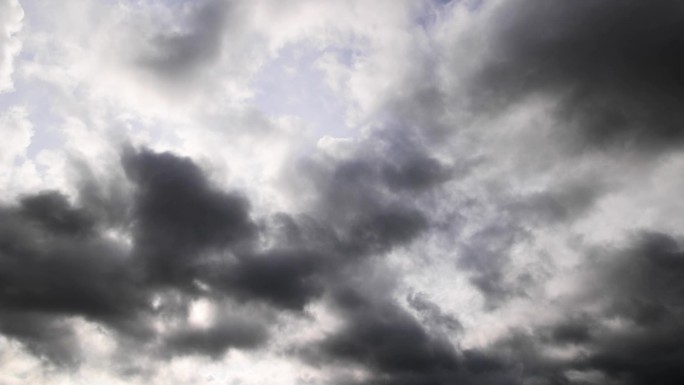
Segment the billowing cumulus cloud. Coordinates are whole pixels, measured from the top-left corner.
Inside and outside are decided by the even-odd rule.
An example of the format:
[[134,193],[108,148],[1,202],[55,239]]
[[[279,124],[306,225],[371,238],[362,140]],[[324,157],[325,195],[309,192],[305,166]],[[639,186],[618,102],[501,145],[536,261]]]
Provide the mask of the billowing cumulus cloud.
[[199,2],[86,2],[57,7],[44,1],[0,1],[0,91],[0,187],[0,382],[131,384],[432,384],[610,384],[682,384],[684,290],[683,149],[681,98],[684,7],[676,1],[403,1],[297,2],[208,0]]

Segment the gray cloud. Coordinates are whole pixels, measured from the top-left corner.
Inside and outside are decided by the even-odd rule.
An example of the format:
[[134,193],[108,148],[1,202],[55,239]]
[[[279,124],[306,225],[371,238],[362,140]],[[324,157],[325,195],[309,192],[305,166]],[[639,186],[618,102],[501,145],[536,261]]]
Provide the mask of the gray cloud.
[[462,331],[463,327],[460,321],[453,315],[444,312],[439,305],[429,300],[422,293],[412,293],[407,299],[409,306],[421,314],[426,324],[433,327],[442,328],[451,333],[457,333]]
[[684,89],[682,22],[683,14],[681,3],[669,1],[642,2],[638,1],[575,2],[522,0],[502,3],[493,16],[487,38],[491,53],[474,84],[473,92],[487,97],[482,100],[495,108],[512,104],[528,95],[542,93],[561,100],[557,113],[565,135],[582,147],[605,148],[624,148],[650,152],[679,146],[682,140],[682,116],[677,105]]
[[82,354],[77,337],[72,329],[64,320],[58,319],[51,315],[41,312],[15,312],[4,309],[0,322],[0,329],[4,335],[14,338],[22,342],[29,352],[42,361],[52,363],[62,368],[76,367],[82,358]]
[[[131,231],[132,246],[128,247],[105,236],[111,224],[96,214],[101,210],[73,205],[59,192],[46,192],[22,198],[17,205],[0,209],[0,306],[3,310],[0,331],[19,340],[38,355],[60,364],[78,364],[80,354],[69,317],[82,317],[105,326],[123,337],[133,337],[140,344],[153,346],[156,332],[148,322],[165,308],[155,309],[152,298],[163,288],[197,293],[194,281],[203,278],[198,268],[204,251],[224,249],[240,242],[249,242],[256,230],[248,215],[248,205],[243,198],[212,189],[201,170],[189,160],[172,155],[132,150],[124,154],[123,163],[133,188],[126,226],[113,221],[119,231]],[[247,348],[263,343],[267,335],[264,327],[242,324],[224,323],[203,331],[180,331],[172,335],[156,336],[178,353],[201,352],[214,356],[231,347]],[[166,316],[182,316],[185,304]],[[252,281],[241,281],[234,290],[238,294],[240,284],[249,288]]]
[[[80,339],[79,321],[91,323],[113,338],[122,368],[144,371],[131,357],[145,356],[156,362],[190,354],[218,361],[235,349],[282,354],[331,375],[332,381],[342,384],[675,384],[683,383],[684,335],[680,330],[684,308],[684,253],[676,219],[665,220],[649,210],[673,188],[635,179],[659,171],[656,157],[675,170],[684,136],[678,103],[682,96],[682,7],[678,2],[517,0],[468,5],[468,23],[491,23],[474,27],[488,48],[471,73],[454,74],[439,63],[442,53],[431,51],[431,39],[441,39],[439,25],[425,25],[416,41],[429,42],[423,50],[408,50],[417,57],[380,110],[389,116],[376,119],[342,151],[306,151],[280,164],[286,204],[266,194],[254,196],[219,186],[193,158],[143,148],[126,148],[108,176],[95,177],[85,161],[77,170],[82,183],[73,199],[55,190],[28,194],[0,205],[0,332],[49,365],[72,369],[89,356]],[[185,28],[155,35],[136,64],[165,81],[188,85],[187,81],[213,76],[213,65],[222,61],[232,23],[241,23],[233,2],[210,1],[178,7],[189,12]],[[513,116],[509,120],[524,127],[490,127],[512,111],[528,113],[525,103],[536,96],[551,101],[550,120]],[[190,318],[196,300],[211,302],[217,313],[198,323]],[[642,222],[613,211],[632,199],[646,212]],[[614,223],[632,221],[646,224],[643,233],[625,237],[623,228],[611,229]],[[293,319],[313,328],[292,336],[281,333]],[[445,271],[432,271],[423,264],[445,257]],[[461,1],[433,7],[441,12],[463,10]],[[318,325],[321,310],[334,319],[331,325]],[[360,67],[374,67],[370,58],[352,58]],[[438,78],[452,76],[464,84],[439,83]],[[552,135],[534,130],[549,123]],[[568,143],[584,151],[559,151]],[[222,108],[223,100],[206,109]],[[271,204],[285,212],[270,212]],[[462,293],[452,293],[451,281]]]
[[448,342],[429,335],[423,328],[418,321],[395,304],[385,300],[376,303],[365,295],[348,289],[337,294],[336,303],[346,320],[345,326],[336,334],[330,336],[321,342],[321,349],[330,359],[360,364],[370,369],[376,378],[372,380],[381,383],[419,384],[433,382],[442,382],[453,377],[459,366],[456,351]]
[[[514,331],[483,351],[466,353],[466,357],[475,354],[478,370],[488,371],[517,365],[522,369],[520,378],[545,384],[565,383],[668,384],[680,383],[684,375],[678,364],[682,357],[683,335],[678,327],[684,310],[680,288],[682,256],[681,242],[666,234],[645,233],[634,237],[627,247],[601,251],[600,258],[588,261],[584,267],[587,281],[580,293],[581,300],[567,301],[564,314],[557,322],[523,331]],[[596,371],[601,377],[594,382],[577,382],[567,377],[570,371]],[[565,358],[549,356],[548,351],[559,346],[564,347],[573,346],[581,352]],[[623,326],[619,327],[611,326],[617,319]]]
[[48,231],[55,234],[76,237],[85,237],[92,234],[94,230],[94,221],[87,212],[70,207],[66,197],[58,192],[45,192],[36,195],[24,197],[20,202],[21,208],[21,213],[25,218]]
[[145,261],[145,273],[152,275],[151,279],[164,284],[188,284],[192,278],[202,253],[224,248],[249,241],[257,231],[249,216],[249,205],[246,199],[234,194],[225,193],[212,188],[200,168],[190,160],[167,153],[158,154],[143,150],[139,152],[124,155],[123,162],[128,177],[135,185],[135,199],[133,220],[136,254]]
[[180,78],[185,78],[195,75],[209,64],[220,58],[229,16],[231,3],[222,1],[206,1],[201,4],[196,5],[185,30],[180,32],[168,32],[160,33],[151,39],[149,52],[144,52],[138,60],[139,64],[164,78],[176,81]]
[[189,327],[172,332],[167,338],[162,348],[163,354],[171,356],[191,353],[206,355],[215,358],[220,358],[229,348],[246,349],[254,348],[264,344],[268,338],[268,329],[257,320],[241,319],[221,319],[215,324],[208,328]]
[[3,310],[2,331],[24,342],[34,351],[44,352],[45,356],[59,363],[69,362],[74,363],[78,352],[71,352],[78,346],[68,337],[72,331],[65,317],[82,316],[106,325],[122,332],[143,336],[147,334],[146,327],[140,315],[149,309],[145,293],[136,279],[127,255],[121,247],[96,235],[86,211],[70,206],[62,195],[54,192],[47,192],[34,196],[24,197],[19,207],[6,207],[1,209],[0,244],[0,306]]
[[274,250],[267,253],[252,255],[240,255],[234,264],[214,273],[209,272],[210,281],[215,283],[217,287],[233,296],[245,300],[263,300],[285,309],[300,310],[309,302],[322,293],[324,286],[323,277],[336,262],[325,256],[303,250],[287,250],[280,251]]
[[[245,304],[265,304],[276,308],[299,312],[341,278],[337,271],[345,266],[409,242],[428,225],[416,208],[391,205],[376,207],[363,190],[355,192],[357,201],[348,203],[345,212],[350,218],[324,226],[315,211],[313,216],[276,215],[273,223],[265,227],[252,219],[247,199],[234,192],[225,192],[213,186],[199,167],[189,159],[170,154],[128,148],[124,151],[121,160],[125,178],[130,192],[108,194],[92,180],[84,184],[82,206],[70,203],[67,197],[57,192],[46,192],[24,197],[15,205],[2,208],[3,223],[0,229],[0,305],[13,316],[4,317],[0,330],[26,344],[30,349],[56,362],[78,363],[79,345],[67,337],[71,329],[68,317],[82,317],[105,326],[124,337],[132,337],[151,348],[160,340],[166,355],[198,353],[217,358],[231,348],[255,348],[268,340],[270,322],[222,319],[208,328],[186,327],[156,336],[150,324],[153,317],[184,317],[191,296],[205,295],[218,301],[228,297]],[[352,191],[354,183],[363,183],[355,177],[356,167],[340,164],[333,173],[331,195],[323,197],[328,203],[340,198],[338,191]],[[172,306],[153,304],[155,296],[168,290],[178,291],[185,299]],[[280,249],[259,250],[256,239],[282,233]],[[131,241],[129,247],[105,236],[112,229],[123,232]],[[49,333],[56,321],[64,337],[57,338]],[[385,183],[379,173],[370,183]],[[110,212],[124,210],[112,222]],[[117,198],[108,200],[106,194]]]
[[529,240],[530,235],[521,224],[504,222],[491,225],[481,229],[466,240],[463,245],[457,264],[461,268],[472,272],[471,282],[485,296],[487,308],[495,308],[517,296],[524,295],[525,285],[532,276],[525,275],[512,278],[506,276],[512,258],[511,254],[514,247]]

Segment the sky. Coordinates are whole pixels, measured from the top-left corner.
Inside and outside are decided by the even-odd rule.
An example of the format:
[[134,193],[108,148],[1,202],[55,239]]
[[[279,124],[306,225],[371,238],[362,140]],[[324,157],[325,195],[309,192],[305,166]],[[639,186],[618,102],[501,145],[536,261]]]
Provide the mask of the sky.
[[684,111],[684,2],[676,0],[288,0],[0,0],[0,384],[195,385],[676,385],[684,383]]

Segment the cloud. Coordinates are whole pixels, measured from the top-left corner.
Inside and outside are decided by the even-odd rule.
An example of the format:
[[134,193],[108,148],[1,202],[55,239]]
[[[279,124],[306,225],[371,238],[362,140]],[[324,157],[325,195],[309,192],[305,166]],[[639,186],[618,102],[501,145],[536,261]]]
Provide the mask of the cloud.
[[407,160],[401,164],[395,165],[388,165],[382,170],[391,187],[401,189],[424,190],[448,179],[449,177],[449,170],[436,159],[429,157],[418,157]]
[[508,272],[511,270],[512,256],[515,247],[528,241],[530,236],[522,227],[515,223],[499,223],[482,228],[465,241],[458,261],[459,267],[473,272],[471,279],[472,284],[479,289],[486,299],[488,307],[496,307],[516,296],[523,295],[527,280],[531,279],[530,275],[513,276]]
[[220,58],[231,5],[230,3],[221,1],[207,1],[194,8],[185,31],[177,32],[162,32],[152,38],[150,42],[151,47],[138,58],[138,63],[156,74],[171,81],[196,75],[210,64]]
[[[70,318],[81,317],[100,324],[124,336],[135,337],[143,345],[152,343],[151,339],[156,333],[150,322],[157,314],[155,299],[160,284],[179,290],[189,290],[198,274],[186,270],[202,257],[203,250],[228,247],[239,241],[249,242],[256,228],[248,218],[246,202],[241,198],[211,189],[201,170],[188,159],[141,150],[124,154],[123,162],[135,192],[128,195],[135,200],[127,205],[134,208],[127,218],[122,231],[131,231],[132,247],[110,236],[110,224],[97,215],[99,211],[73,205],[66,196],[58,192],[48,191],[23,197],[17,205],[3,207],[0,213],[2,224],[0,231],[0,305],[4,310],[2,332],[16,338],[34,351],[56,363],[77,363],[79,354],[77,339]],[[179,352],[204,351],[214,356],[229,346],[246,347],[263,342],[267,333],[242,320],[234,329],[230,322],[202,331],[180,331],[170,336],[167,343]],[[169,316],[176,317],[182,314],[172,311]]]
[[[0,232],[2,264],[0,305],[21,319],[34,320],[18,330],[7,316],[4,332],[17,338],[36,352],[58,352],[44,355],[54,362],[79,362],[78,341],[55,339],[38,331],[57,322],[66,335],[75,333],[68,317],[80,317],[103,325],[123,337],[135,337],[142,346],[154,347],[155,334],[170,351],[179,354],[201,353],[217,358],[231,348],[251,348],[264,344],[268,337],[269,326],[233,316],[219,319],[208,328],[184,327],[160,334],[153,326],[155,317],[181,318],[191,296],[201,295],[218,300],[233,298],[247,306],[263,304],[298,312],[328,290],[329,282],[337,282],[337,270],[359,258],[381,252],[410,241],[425,225],[423,217],[409,209],[390,207],[370,210],[365,197],[359,196],[364,206],[347,206],[352,220],[340,222],[341,237],[325,225],[313,226],[303,217],[276,216],[276,222],[286,227],[265,227],[251,217],[248,201],[238,193],[226,192],[212,185],[203,171],[192,160],[166,152],[158,153],[145,149],[126,148],[121,157],[122,176],[127,180],[117,181],[130,192],[114,194],[115,200],[107,200],[107,184],[94,188],[95,180],[86,180],[80,206],[70,202],[70,198],[54,190],[22,197],[17,204],[2,208],[3,225]],[[180,293],[180,303],[171,307],[154,303],[167,289]],[[280,249],[259,249],[258,237],[276,237],[282,231]],[[320,231],[327,235],[329,243],[315,238]],[[107,214],[117,210],[123,211],[113,217]],[[334,183],[347,183],[345,178]]]
[[22,214],[28,219],[44,228],[48,231],[55,234],[62,234],[73,237],[86,236],[92,233],[94,224],[92,219],[85,212],[72,208],[65,196],[57,192],[45,192],[38,195],[24,197],[20,202],[22,210]]
[[24,15],[23,9],[17,0],[3,0],[0,4],[0,34],[0,93],[13,90],[12,75],[14,71],[14,58],[18,53],[21,48],[21,42],[16,35],[22,28],[22,22]]
[[70,206],[63,195],[53,192],[46,192],[39,195],[25,197],[19,207],[3,207],[1,213],[3,226],[0,231],[0,263],[3,267],[0,276],[0,305],[8,315],[3,324],[3,330],[28,344],[31,349],[45,352],[46,356],[56,362],[71,362],[72,351],[78,346],[69,335],[74,334],[67,317],[82,316],[122,331],[145,334],[145,325],[138,316],[148,308],[145,299],[145,293],[140,291],[127,262],[125,251],[119,246],[96,235],[93,223],[89,221],[87,212]]
[[82,358],[79,344],[75,334],[67,322],[38,312],[34,313],[19,313],[5,310],[0,323],[0,327],[4,335],[20,340],[33,355],[40,359],[48,360],[60,367],[74,367]]
[[583,148],[623,148],[650,152],[679,146],[682,138],[681,127],[682,117],[676,106],[682,92],[682,7],[677,2],[659,1],[648,4],[637,1],[613,2],[545,2],[524,0],[500,3],[491,13],[487,34],[489,52],[472,88],[476,95],[483,95],[482,102],[494,108],[515,104],[518,99],[534,94],[548,95],[558,101],[557,117],[567,136]]
[[246,349],[257,347],[265,343],[269,336],[265,326],[254,320],[234,317],[220,319],[208,328],[187,327],[173,332],[166,339],[163,349],[163,354],[168,355],[186,354],[191,353],[206,355],[215,358],[220,358],[229,348]]
[[[490,371],[518,365],[522,368],[521,379],[552,383],[563,381],[570,383],[610,383],[623,384],[676,383],[683,378],[677,363],[681,357],[682,334],[677,326],[682,313],[680,284],[682,256],[681,241],[667,234],[642,233],[632,237],[624,247],[599,250],[596,259],[587,260],[581,275],[588,281],[570,298],[564,298],[556,321],[523,330],[513,331],[484,351],[465,352],[465,357],[475,357],[476,371]],[[569,354],[558,354],[566,348]],[[589,380],[585,382],[578,381],[581,377]]]
[[[439,384],[672,384],[682,382],[682,251],[684,224],[679,217],[682,166],[680,115],[680,6],[674,2],[600,1],[372,2],[210,2],[86,3],[84,7],[24,4],[27,19],[22,35],[21,81],[1,104],[0,180],[8,183],[0,199],[0,342],[12,347],[0,356],[4,382],[17,382],[31,372],[30,381],[167,384],[221,381],[228,383]],[[276,90],[292,87],[264,70],[317,85],[269,98],[279,108],[269,111],[254,98],[265,76]],[[333,97],[340,108],[325,119],[300,107],[320,97]]]
[[[344,320],[339,329],[327,335],[314,346],[304,350],[304,358],[317,365],[325,362],[340,366],[350,365],[363,374],[341,379],[339,383],[352,384],[362,383],[385,384],[443,384],[452,383],[475,384],[523,384],[524,379],[517,367],[527,363],[510,359],[484,350],[462,350],[453,345],[444,332],[454,333],[453,329],[430,330],[380,289],[371,284],[354,287],[339,287],[333,298],[335,310]],[[423,300],[418,300],[420,310],[432,309],[427,316],[431,322],[453,324],[453,319],[436,314],[433,307],[425,304]],[[366,292],[371,287],[377,291]]]
[[380,381],[384,383],[423,383],[433,381],[446,381],[459,367],[456,351],[448,342],[430,336],[413,317],[391,302],[385,301],[375,302],[365,294],[346,290],[338,294],[336,302],[345,319],[345,324],[339,332],[328,337],[321,342],[321,351],[331,359],[360,364],[371,372],[371,381]]
[[0,165],[2,169],[0,172],[0,180],[2,183],[2,191],[5,196],[3,200],[8,200],[16,197],[17,194],[36,187],[38,177],[34,165],[27,158],[27,151],[32,142],[34,134],[34,128],[29,118],[27,109],[23,107],[13,106],[0,114],[0,134],[4,139],[0,145]]
[[30,145],[33,132],[32,126],[28,118],[26,108],[14,107],[6,111],[2,114],[0,127],[5,138],[2,144],[2,157],[0,160],[5,168],[10,168],[17,159],[25,154],[26,149]]
[[624,250],[619,250],[605,265],[597,264],[601,269],[594,290],[614,293],[612,301],[604,305],[607,312],[616,316],[623,317],[642,326],[650,326],[677,316],[683,304],[680,295],[684,289],[679,282],[679,278],[684,272],[684,257],[680,240],[676,236],[660,233],[646,232],[636,236],[634,242]]
[[238,298],[249,300],[264,300],[284,309],[301,310],[314,298],[322,293],[324,285],[323,278],[327,272],[336,262],[325,256],[303,250],[294,250],[282,251],[274,250],[266,253],[254,255],[240,255],[235,263],[231,266],[227,266],[223,272],[209,273],[213,280],[223,290]]
[[168,153],[154,153],[147,150],[124,154],[123,161],[128,178],[135,184],[136,202],[134,206],[136,252],[147,262],[146,271],[161,283],[177,283],[190,280],[200,254],[246,242],[255,234],[255,226],[249,217],[249,203],[237,194],[228,194],[212,188],[201,170],[191,160]]
[[409,306],[418,312],[419,314],[425,318],[425,323],[434,327],[441,327],[452,333],[462,331],[463,327],[459,320],[454,315],[446,313],[435,303],[426,298],[420,293],[414,293],[407,298]]

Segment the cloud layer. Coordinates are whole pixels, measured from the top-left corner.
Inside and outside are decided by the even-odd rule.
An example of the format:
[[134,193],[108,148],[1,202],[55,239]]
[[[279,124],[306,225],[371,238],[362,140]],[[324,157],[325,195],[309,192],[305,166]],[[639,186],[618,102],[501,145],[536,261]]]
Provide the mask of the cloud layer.
[[521,384],[679,384],[683,382],[684,334],[680,331],[684,309],[684,206],[681,202],[684,135],[678,103],[683,95],[684,9],[677,1],[545,1],[539,0],[323,2],[233,1],[208,0],[199,2],[85,2],[60,6],[44,1],[0,2],[0,236],[0,383],[197,384]]

